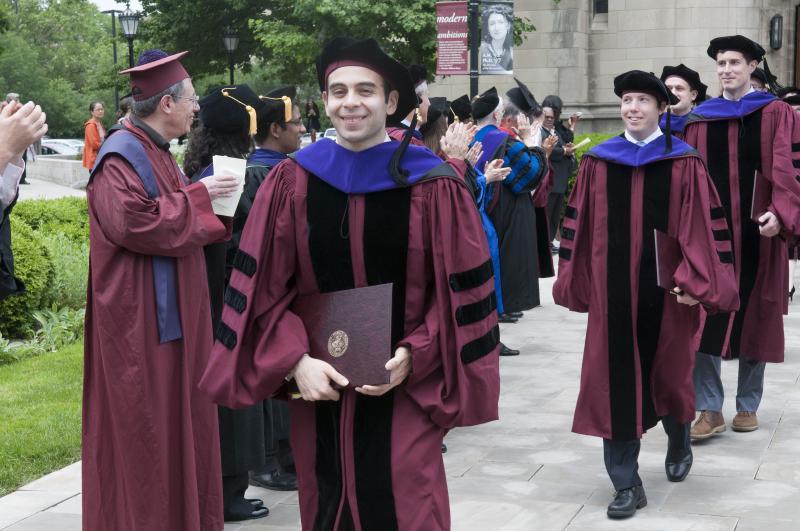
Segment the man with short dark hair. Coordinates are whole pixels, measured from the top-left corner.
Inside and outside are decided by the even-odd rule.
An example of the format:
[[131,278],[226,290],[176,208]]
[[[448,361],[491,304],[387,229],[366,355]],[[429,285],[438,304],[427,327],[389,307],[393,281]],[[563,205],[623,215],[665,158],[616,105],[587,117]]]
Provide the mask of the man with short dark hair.
[[779,363],[784,360],[784,333],[783,316],[788,310],[787,244],[783,236],[800,233],[800,183],[796,178],[800,155],[797,141],[791,137],[795,121],[791,107],[768,92],[757,91],[751,85],[751,76],[763,58],[766,71],[769,75],[763,47],[745,36],[737,35],[714,38],[706,51],[715,62],[723,94],[698,106],[689,118],[685,131],[685,140],[699,151],[707,161],[709,172],[719,193],[723,207],[714,211],[714,217],[728,220],[734,250],[726,255],[726,261],[735,264],[741,306],[737,314],[708,315],[703,329],[694,374],[694,383],[700,417],[691,430],[693,439],[707,439],[727,429],[722,413],[724,396],[721,378],[721,357],[738,358],[739,369],[736,404],[737,413],[732,423],[733,430],[739,432],[755,431],[759,426],[756,413],[762,397],[766,362]]
[[220,531],[224,525],[217,409],[196,387],[212,346],[211,313],[203,246],[228,238],[228,226],[213,212],[212,200],[233,194],[238,184],[233,176],[214,175],[190,185],[170,153],[170,140],[188,133],[199,104],[191,79],[179,60],[186,52],[169,55],[157,49],[141,53],[137,66],[120,73],[130,74],[135,114],[104,140],[87,186],[90,232],[90,272],[86,317],[82,453],[83,530],[90,531],[137,531],[154,529]]
[[[660,78],[678,100],[676,104],[671,106],[670,121],[669,127],[673,135],[683,139],[683,132],[690,113],[695,106],[706,100],[707,94],[707,86],[703,84],[698,73],[682,64],[676,66],[664,66]],[[667,127],[667,113],[663,113],[660,122],[660,126],[664,131]]]
[[[572,430],[577,433],[602,437],[606,469],[616,492],[606,512],[609,518],[626,518],[648,504],[637,466],[643,433],[661,422],[668,436],[665,470],[668,481],[683,482],[691,469],[693,458],[689,438],[690,423],[694,416],[694,395],[690,378],[693,364],[692,337],[699,318],[698,301],[713,311],[731,311],[739,305],[731,265],[720,258],[731,250],[724,219],[712,219],[711,208],[720,206],[702,160],[690,146],[660,130],[659,115],[678,101],[655,75],[636,70],[615,77],[614,92],[621,100],[620,112],[625,125],[624,135],[616,136],[585,153],[565,214],[557,280],[553,287],[554,302],[577,312],[589,313],[579,395]],[[656,231],[673,242],[674,246],[656,246]],[[659,281],[658,269],[672,263],[675,270],[661,271],[669,280]]]
[[[451,428],[496,420],[499,394],[498,332],[491,261],[479,214],[463,176],[466,166],[462,159],[442,160],[426,148],[409,145],[410,131],[399,143],[388,138],[386,122],[410,114],[417,102],[407,69],[382,51],[375,40],[337,37],[325,46],[315,65],[326,112],[337,131],[336,141],[324,138],[277,165],[259,189],[241,239],[214,352],[200,385],[219,403],[238,408],[277,394],[286,398],[288,379],[302,398],[290,400],[291,439],[299,483],[299,505],[303,529],[440,530],[450,529],[449,503],[441,447],[444,434]],[[349,380],[325,361],[310,356],[309,335],[302,320],[291,308],[295,298],[392,283],[391,346],[384,354],[390,383],[353,388]]]

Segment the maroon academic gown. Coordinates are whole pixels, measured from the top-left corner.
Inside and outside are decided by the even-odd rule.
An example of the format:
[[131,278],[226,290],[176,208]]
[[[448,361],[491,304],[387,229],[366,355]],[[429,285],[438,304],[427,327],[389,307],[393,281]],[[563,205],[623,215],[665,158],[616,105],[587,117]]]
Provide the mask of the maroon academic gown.
[[[477,209],[463,179],[464,161],[449,159],[458,177],[439,177],[412,186],[362,194],[346,194],[289,160],[280,163],[260,188],[243,233],[237,265],[231,277],[227,300],[247,301],[237,309],[227,304],[222,319],[231,328],[221,332],[201,385],[219,403],[238,408],[277,394],[285,396],[284,378],[310,348],[302,321],[288,309],[296,296],[389,282],[395,283],[392,335],[396,344],[410,347],[413,371],[403,384],[381,397],[367,397],[346,389],[338,402],[290,400],[291,442],[298,474],[301,519],[303,530],[337,530],[351,520],[355,530],[445,530],[450,528],[449,501],[440,444],[449,429],[498,419],[499,380],[498,333],[490,255]],[[388,158],[378,164],[385,169]]]
[[769,210],[777,216],[786,234],[800,234],[800,154],[800,136],[792,133],[796,125],[795,115],[788,104],[776,100],[739,118],[729,119],[703,118],[705,104],[696,108],[685,129],[685,141],[694,147],[704,156],[724,209],[717,212],[726,219],[732,230],[735,268],[742,308],[733,316],[718,315],[706,317],[699,348],[704,353],[736,358],[741,355],[751,359],[767,362],[782,362],[784,358],[784,334],[783,317],[788,311],[788,260],[786,239],[779,237],[760,237],[757,224],[750,219],[754,178],[756,174],[771,191]]
[[[695,418],[695,398],[692,377],[694,361],[693,333],[698,325],[700,307],[683,305],[656,284],[654,228],[677,238],[684,258],[673,277],[675,285],[713,310],[733,310],[739,305],[731,264],[722,261],[730,246],[724,219],[711,220],[710,208],[720,204],[701,159],[693,151],[681,150],[666,158],[638,166],[612,162],[599,158],[592,150],[583,156],[576,183],[570,196],[563,223],[558,276],[553,288],[554,302],[576,312],[589,312],[579,394],[572,431],[621,441],[637,439],[667,413],[683,424]],[[664,150],[663,135],[645,148]],[[623,138],[611,139],[632,145]]]
[[[227,238],[226,226],[213,212],[208,194],[203,183],[188,185],[168,150],[160,149],[140,128],[130,128],[144,147],[156,177],[161,196],[151,200],[130,165],[118,156],[108,155],[87,188],[90,222],[90,271],[85,327],[85,360],[82,445],[83,529],[89,531],[220,531],[223,527],[223,514],[217,408],[197,387],[213,343],[203,246]],[[174,256],[182,339],[160,344],[151,255]]]

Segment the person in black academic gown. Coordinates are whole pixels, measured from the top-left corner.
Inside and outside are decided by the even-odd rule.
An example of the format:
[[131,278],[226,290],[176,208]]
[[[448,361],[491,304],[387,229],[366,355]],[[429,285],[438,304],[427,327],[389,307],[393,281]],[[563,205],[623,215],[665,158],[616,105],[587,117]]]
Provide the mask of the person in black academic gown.
[[[256,94],[246,85],[214,89],[200,101],[199,121],[191,133],[184,162],[184,172],[196,182],[214,173],[212,158],[215,154],[244,159],[251,147],[249,116],[243,104],[259,109],[261,104]],[[238,521],[266,517],[269,511],[260,500],[246,500],[244,495],[248,485],[248,470],[264,465],[265,453],[263,405],[258,404],[248,408],[236,410],[220,406],[218,410],[222,470],[224,521]],[[220,242],[204,247],[213,326],[218,326],[223,306],[223,297],[226,284],[226,254],[227,242]]]
[[[234,217],[232,238],[228,244],[227,275],[230,276],[243,229],[259,188],[274,167],[300,148],[301,137],[306,131],[301,118],[299,106],[295,104],[296,88],[291,86],[277,88],[261,98],[263,105],[257,112],[257,131],[254,137],[256,149],[248,158],[243,192]],[[289,439],[289,413],[286,401],[269,399],[263,401],[266,454],[266,463],[259,469],[250,471],[250,484],[274,490],[297,490],[297,482]]]

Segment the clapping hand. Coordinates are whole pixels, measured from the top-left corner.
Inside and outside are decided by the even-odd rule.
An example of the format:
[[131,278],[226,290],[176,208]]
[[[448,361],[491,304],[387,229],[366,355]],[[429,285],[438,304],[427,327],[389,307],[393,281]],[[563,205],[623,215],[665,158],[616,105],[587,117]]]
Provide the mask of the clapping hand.
[[545,139],[542,146],[544,149],[547,157],[549,158],[552,152],[556,145],[558,138],[556,135],[552,134]]
[[21,157],[24,150],[44,136],[48,130],[46,115],[39,105],[29,102],[23,105],[15,101],[4,105],[0,111],[0,150],[4,151],[9,161]]
[[471,143],[477,131],[477,127],[473,124],[468,124],[461,122],[455,122],[448,127],[445,134],[440,141],[440,147],[442,151],[448,158],[452,158],[465,160],[469,152]]
[[474,167],[480,159],[483,154],[482,147],[482,143],[478,141],[473,144],[464,160],[468,163]]
[[503,167],[503,159],[494,159],[486,164],[483,172],[487,183],[491,183],[501,181],[511,172],[511,168],[507,167]]

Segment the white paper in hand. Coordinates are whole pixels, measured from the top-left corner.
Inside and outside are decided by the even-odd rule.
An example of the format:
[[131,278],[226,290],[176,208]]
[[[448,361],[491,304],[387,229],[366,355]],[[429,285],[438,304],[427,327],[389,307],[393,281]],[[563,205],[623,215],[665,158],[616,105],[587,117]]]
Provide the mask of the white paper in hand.
[[237,188],[235,193],[228,197],[221,197],[212,201],[212,207],[215,214],[228,217],[233,217],[239,202],[240,197],[243,191],[245,171],[246,171],[246,160],[242,159],[224,156],[213,156],[213,166],[214,174],[219,175],[230,175],[236,177],[237,181]]

